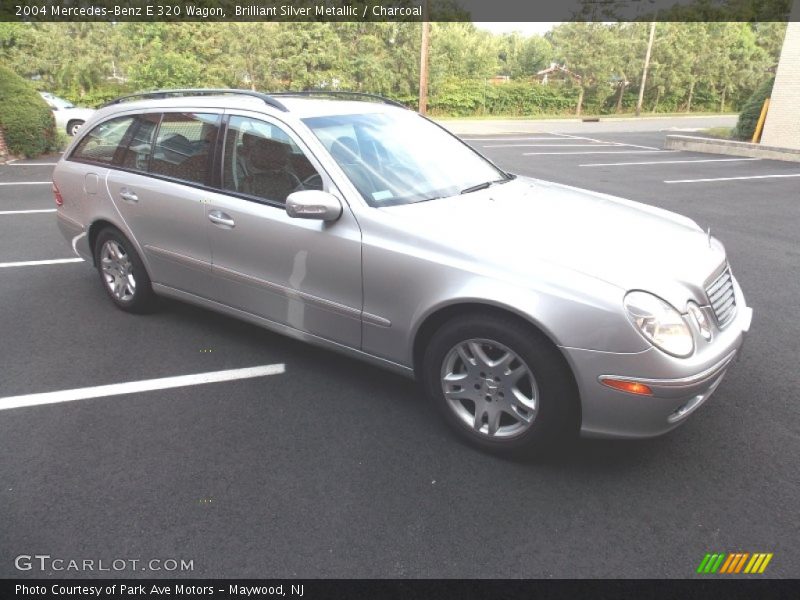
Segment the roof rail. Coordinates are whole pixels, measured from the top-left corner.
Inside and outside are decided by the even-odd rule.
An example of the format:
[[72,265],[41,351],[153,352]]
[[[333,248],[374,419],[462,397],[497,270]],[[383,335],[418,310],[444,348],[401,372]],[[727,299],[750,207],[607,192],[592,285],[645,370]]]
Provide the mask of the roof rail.
[[187,88],[185,89],[169,89],[135,93],[119,97],[102,105],[100,108],[117,104],[134,99],[154,99],[165,98],[173,96],[188,96],[221,95],[229,94],[234,95],[243,95],[258,98],[267,104],[284,112],[289,112],[284,104],[274,98],[270,95],[255,91],[239,89],[215,88]]
[[354,97],[358,99],[373,100],[377,100],[383,103],[402,108],[408,109],[408,107],[397,101],[375,94],[347,91],[313,90],[307,91],[295,91],[277,92],[271,93],[271,96],[276,97],[303,96],[331,96],[335,97],[339,96]]

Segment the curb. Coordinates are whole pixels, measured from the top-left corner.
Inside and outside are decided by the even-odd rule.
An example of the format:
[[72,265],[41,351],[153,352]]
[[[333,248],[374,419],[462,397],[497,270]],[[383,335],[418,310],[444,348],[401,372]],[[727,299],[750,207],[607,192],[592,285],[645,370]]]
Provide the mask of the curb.
[[684,135],[667,135],[665,140],[664,149],[679,150],[747,157],[777,160],[793,162],[800,162],[800,149],[794,149],[763,145],[755,143]]

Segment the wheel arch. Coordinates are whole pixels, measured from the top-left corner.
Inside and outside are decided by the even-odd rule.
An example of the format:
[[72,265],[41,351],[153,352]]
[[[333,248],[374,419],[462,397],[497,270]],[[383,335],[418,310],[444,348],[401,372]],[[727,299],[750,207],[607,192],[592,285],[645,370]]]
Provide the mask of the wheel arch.
[[454,319],[467,315],[491,315],[509,318],[516,321],[524,328],[538,336],[554,350],[555,355],[559,357],[568,374],[578,402],[578,418],[580,423],[581,402],[580,390],[572,362],[556,341],[551,333],[537,321],[529,316],[506,306],[471,300],[453,303],[439,307],[426,315],[416,330],[413,338],[412,355],[414,373],[418,379],[421,372],[421,365],[426,346],[438,330],[446,323]]
[[98,235],[104,229],[111,228],[117,231],[127,239],[130,241],[130,237],[125,233],[123,229],[116,224],[104,218],[99,218],[91,223],[87,231],[87,239],[92,257],[93,264],[96,266],[95,247]]
[[77,118],[72,118],[67,121],[66,128],[66,132],[69,136],[73,125],[78,123],[82,126],[87,122],[83,119]]

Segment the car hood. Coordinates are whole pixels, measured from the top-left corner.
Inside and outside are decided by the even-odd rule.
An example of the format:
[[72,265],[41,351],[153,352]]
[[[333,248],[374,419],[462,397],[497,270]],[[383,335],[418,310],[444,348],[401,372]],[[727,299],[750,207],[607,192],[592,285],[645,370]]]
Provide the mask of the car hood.
[[472,193],[413,204],[386,207],[381,210],[403,220],[403,231],[418,238],[415,242],[458,254],[464,259],[515,275],[538,272],[537,265],[544,263],[584,274],[627,290],[646,289],[682,306],[688,296],[703,301],[703,285],[725,264],[725,250],[720,242],[710,237],[691,219],[659,208],[599,193],[541,180],[520,177],[510,182]]

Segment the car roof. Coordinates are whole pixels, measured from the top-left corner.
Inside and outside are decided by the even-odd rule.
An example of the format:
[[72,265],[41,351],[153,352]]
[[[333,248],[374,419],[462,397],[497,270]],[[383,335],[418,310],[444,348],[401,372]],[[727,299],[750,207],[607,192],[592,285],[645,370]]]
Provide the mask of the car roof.
[[288,112],[282,111],[257,97],[231,94],[222,94],[218,95],[190,95],[164,98],[126,101],[110,105],[102,111],[107,114],[137,110],[194,108],[238,109],[264,113],[277,116],[290,114],[300,119],[315,116],[327,116],[348,114],[383,113],[394,111],[404,111],[405,109],[378,102],[368,101],[354,101],[318,98],[309,98],[297,96],[278,96],[274,98],[287,108]]

